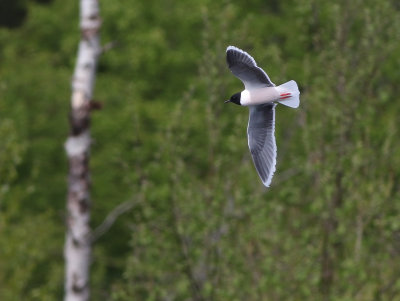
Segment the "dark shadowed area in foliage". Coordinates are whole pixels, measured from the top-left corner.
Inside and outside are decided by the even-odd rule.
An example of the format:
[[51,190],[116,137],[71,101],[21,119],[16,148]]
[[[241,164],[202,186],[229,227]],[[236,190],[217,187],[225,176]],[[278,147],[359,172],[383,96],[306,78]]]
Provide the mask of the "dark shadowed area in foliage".
[[[104,227],[95,232],[101,234],[94,243],[91,271],[91,300],[400,300],[400,158],[399,121],[400,10],[396,1],[365,0],[326,2],[307,0],[293,1],[213,1],[209,0],[169,1],[101,1],[101,38],[103,45],[115,41],[115,46],[100,57],[94,98],[103,108],[92,113],[91,178],[92,228],[96,229],[119,204],[132,200],[131,209],[120,216],[107,232]],[[64,269],[63,250],[65,231],[67,160],[63,145],[69,133],[68,117],[72,75],[79,41],[79,1],[0,1],[0,300],[60,300],[63,296]],[[242,83],[232,76],[226,65],[225,50],[229,44],[250,52],[277,85],[292,79],[296,80],[302,93],[300,108],[295,110],[278,105],[276,109],[277,169],[270,189],[264,189],[253,166],[247,144],[246,131],[248,109],[224,104],[224,100],[242,89]]]

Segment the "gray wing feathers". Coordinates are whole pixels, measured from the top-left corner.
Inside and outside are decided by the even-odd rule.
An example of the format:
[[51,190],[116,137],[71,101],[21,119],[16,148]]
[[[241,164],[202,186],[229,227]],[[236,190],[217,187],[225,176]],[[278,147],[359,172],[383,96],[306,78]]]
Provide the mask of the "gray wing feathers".
[[276,157],[277,153],[276,148],[276,144],[274,132],[275,128],[275,104],[268,104],[264,105],[254,106],[250,107],[250,114],[248,128],[248,143],[249,147],[255,167],[264,185],[268,187],[271,182],[274,171],[275,173]]
[[226,51],[227,55],[226,57],[228,66],[232,73],[241,80],[244,84],[246,89],[261,87],[275,86],[271,81],[266,73],[262,69],[258,67],[254,59],[246,52],[240,49],[233,46],[229,46]]

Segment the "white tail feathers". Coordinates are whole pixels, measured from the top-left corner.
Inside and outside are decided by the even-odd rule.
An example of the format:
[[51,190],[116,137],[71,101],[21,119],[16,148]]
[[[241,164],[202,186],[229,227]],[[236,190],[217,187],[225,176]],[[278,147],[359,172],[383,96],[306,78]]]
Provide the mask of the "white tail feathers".
[[300,92],[298,88],[297,83],[293,80],[290,81],[285,83],[275,88],[279,89],[278,90],[280,94],[280,99],[279,97],[278,103],[294,108],[296,108],[299,106],[300,102],[299,98]]

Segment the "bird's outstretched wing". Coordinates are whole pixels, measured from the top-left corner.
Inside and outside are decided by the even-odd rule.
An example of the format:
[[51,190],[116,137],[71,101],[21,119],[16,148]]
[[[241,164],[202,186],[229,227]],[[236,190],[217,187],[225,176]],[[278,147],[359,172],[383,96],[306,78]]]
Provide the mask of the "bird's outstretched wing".
[[263,104],[265,105],[251,106],[250,109],[249,120],[247,132],[248,134],[248,143],[249,147],[255,167],[263,183],[267,187],[269,187],[275,170],[277,151],[274,130],[275,132],[275,108],[276,104]]
[[246,52],[238,48],[233,46],[229,46],[226,51],[226,57],[228,66],[232,73],[241,80],[244,84],[246,89],[249,90],[258,88],[263,87],[268,87],[275,86],[271,81],[266,73],[259,67],[257,65],[254,59]]

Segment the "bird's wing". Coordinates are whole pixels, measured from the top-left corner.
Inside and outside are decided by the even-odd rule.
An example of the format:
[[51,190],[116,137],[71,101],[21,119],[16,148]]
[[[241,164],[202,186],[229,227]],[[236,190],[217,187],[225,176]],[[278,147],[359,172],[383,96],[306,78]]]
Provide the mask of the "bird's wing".
[[275,170],[277,151],[275,137],[274,133],[275,129],[275,108],[276,104],[263,104],[265,105],[251,106],[250,109],[249,120],[247,132],[248,134],[248,143],[249,147],[255,167],[263,183],[267,187],[269,187]]
[[259,67],[257,65],[253,57],[252,57],[246,52],[238,48],[233,46],[229,46],[226,51],[226,57],[228,66],[232,73],[241,80],[244,84],[246,89],[249,90],[258,88],[263,87],[267,87],[276,86],[271,81],[266,73]]

